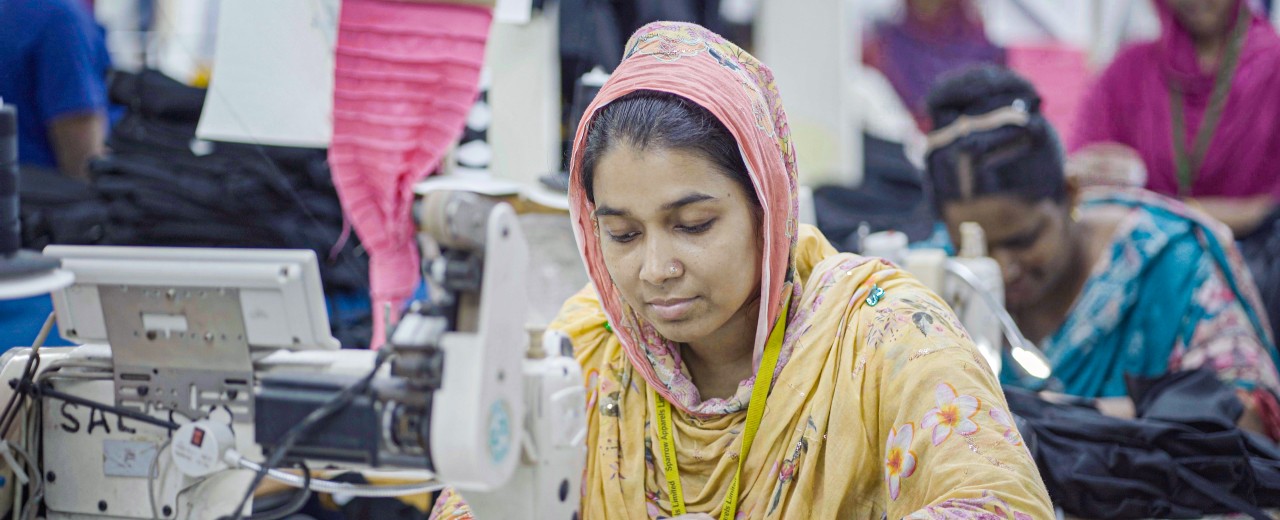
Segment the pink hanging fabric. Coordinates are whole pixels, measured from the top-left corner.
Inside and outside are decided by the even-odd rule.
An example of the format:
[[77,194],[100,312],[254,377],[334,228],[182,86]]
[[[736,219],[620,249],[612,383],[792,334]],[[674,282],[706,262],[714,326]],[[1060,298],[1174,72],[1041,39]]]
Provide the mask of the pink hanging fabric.
[[374,324],[371,346],[377,349],[385,340],[385,308],[390,304],[392,320],[405,299],[411,296],[419,280],[419,259],[411,213],[413,198],[412,185],[436,169],[448,148],[461,134],[468,111],[476,99],[486,40],[492,16],[488,8],[380,0],[343,0],[336,49],[332,144],[328,152],[332,174],[343,208],[369,255]]

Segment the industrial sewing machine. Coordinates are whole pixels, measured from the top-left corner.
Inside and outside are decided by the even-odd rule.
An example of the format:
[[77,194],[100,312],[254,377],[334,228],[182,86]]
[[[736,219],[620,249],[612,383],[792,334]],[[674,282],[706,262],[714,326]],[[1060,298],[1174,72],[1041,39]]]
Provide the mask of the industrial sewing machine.
[[[50,519],[129,518],[202,519],[248,517],[246,494],[262,477],[339,496],[399,496],[426,493],[448,486],[456,488],[480,518],[571,518],[576,514],[584,455],[585,417],[582,375],[566,339],[551,333],[532,340],[525,327],[527,247],[512,208],[469,193],[441,192],[428,195],[419,214],[438,252],[426,265],[432,291],[428,300],[414,303],[380,351],[340,350],[330,334],[315,255],[308,251],[228,250],[51,246],[44,252],[77,278],[74,284],[54,294],[59,333],[84,345],[74,348],[12,349],[0,361],[0,402],[10,402],[0,429],[10,430],[0,451],[8,473],[0,490],[15,497],[13,511],[31,519],[42,502]],[[379,486],[328,481],[326,467],[362,470],[405,483]]]

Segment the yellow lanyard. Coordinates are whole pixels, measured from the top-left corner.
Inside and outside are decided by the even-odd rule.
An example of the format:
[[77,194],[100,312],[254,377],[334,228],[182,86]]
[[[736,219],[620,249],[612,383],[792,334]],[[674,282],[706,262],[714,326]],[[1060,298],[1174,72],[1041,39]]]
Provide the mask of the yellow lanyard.
[[[738,466],[719,514],[719,520],[733,520],[738,502],[741,470],[762,419],[768,393],[781,349],[790,299],[789,290],[779,316],[766,344],[750,397],[746,422],[742,435],[742,444],[738,458]],[[673,427],[670,403],[654,390],[656,408],[658,436],[660,443],[660,456],[668,488],[673,516],[685,514],[686,510],[673,439]]]

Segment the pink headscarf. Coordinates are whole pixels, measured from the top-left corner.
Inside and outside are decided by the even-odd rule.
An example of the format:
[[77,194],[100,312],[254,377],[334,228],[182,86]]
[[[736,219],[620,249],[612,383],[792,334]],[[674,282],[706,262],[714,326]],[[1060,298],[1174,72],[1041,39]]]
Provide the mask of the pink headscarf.
[[650,385],[682,411],[703,417],[742,409],[751,387],[740,385],[739,394],[728,400],[714,399],[702,402],[688,389],[687,378],[679,370],[679,348],[663,337],[623,302],[606,268],[600,248],[593,204],[588,200],[581,183],[583,154],[592,119],[600,109],[624,95],[641,90],[661,91],[681,96],[710,111],[735,137],[763,208],[762,232],[764,245],[759,317],[755,337],[753,365],[758,366],[769,331],[778,318],[787,291],[799,291],[792,283],[797,226],[796,166],[787,123],[771,72],[751,55],[698,25],[657,21],[641,28],[629,40],[623,60],[584,114],[575,137],[571,166],[570,201],[576,239],[599,298],[630,362]]
[[[1214,75],[1200,70],[1191,34],[1176,20],[1167,0],[1154,0],[1163,28],[1160,39],[1132,47],[1120,53],[1085,99],[1071,141],[1072,152],[1094,142],[1116,142],[1137,149],[1147,166],[1149,189],[1169,196],[1179,195],[1173,146],[1169,88],[1172,83],[1184,91],[1188,151],[1203,120],[1213,86]],[[1252,11],[1237,67],[1222,115],[1202,165],[1189,195],[1243,197],[1267,193],[1280,200],[1280,168],[1272,155],[1280,146],[1280,39],[1265,18]],[[1237,0],[1236,9],[1251,9],[1245,0]]]

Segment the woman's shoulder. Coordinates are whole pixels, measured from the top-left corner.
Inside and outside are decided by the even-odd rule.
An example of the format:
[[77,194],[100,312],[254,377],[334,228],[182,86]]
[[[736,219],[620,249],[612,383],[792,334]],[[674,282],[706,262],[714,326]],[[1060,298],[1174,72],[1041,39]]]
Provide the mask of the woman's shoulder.
[[592,284],[588,285],[567,300],[554,320],[548,325],[549,329],[561,332],[568,336],[573,345],[574,356],[586,372],[608,362],[614,356],[621,355],[620,344],[616,339],[595,288]]
[[814,267],[809,283],[805,287],[801,310],[809,312],[814,323],[837,319],[844,327],[844,332],[855,332],[854,336],[846,336],[844,343],[860,348],[876,349],[886,340],[899,336],[909,328],[922,331],[926,334],[945,334],[968,338],[953,311],[939,295],[902,268],[884,259],[844,253],[828,256]]
[[1100,204],[1092,205],[1086,211],[1080,211],[1076,221],[1085,229],[1085,259],[1094,259],[1092,263],[1096,265],[1117,243],[1126,241],[1131,238],[1133,228],[1137,218],[1145,213],[1143,209],[1114,204]]
[[805,288],[804,311],[812,312],[807,329],[824,335],[821,343],[829,345],[829,349],[811,350],[807,354],[842,360],[844,370],[849,370],[863,390],[862,395],[875,395],[881,404],[901,401],[901,396],[896,391],[881,395],[880,390],[899,387],[899,383],[927,379],[954,371],[970,371],[989,387],[998,388],[989,363],[985,360],[953,310],[940,295],[897,266],[883,259],[841,254],[829,258],[814,269],[813,284]]
[[1234,241],[1230,229],[1206,213],[1182,201],[1141,188],[1119,187],[1097,187],[1084,190],[1081,197],[1082,206],[1088,209],[1083,212],[1089,220],[1117,221],[1117,214],[1124,217],[1115,223],[1118,230],[1116,240],[1144,238],[1154,233],[1158,234],[1192,232],[1197,228],[1203,229],[1223,247],[1230,247]]
[[1157,54],[1161,51],[1157,41],[1141,41],[1124,46],[1119,49],[1105,70],[1103,75],[1108,75],[1120,72],[1139,74],[1151,72],[1160,66]]
[[1136,87],[1135,82],[1156,81],[1163,81],[1159,63],[1159,46],[1152,40],[1129,45],[1119,50],[1108,65],[1096,76],[1095,88],[1103,90],[1113,99],[1130,99],[1136,101],[1153,101],[1140,99],[1147,90]]
[[809,279],[816,267],[830,258],[840,254],[816,227],[806,224],[800,224],[797,229],[797,240],[795,252],[795,266],[798,277],[802,282]]

